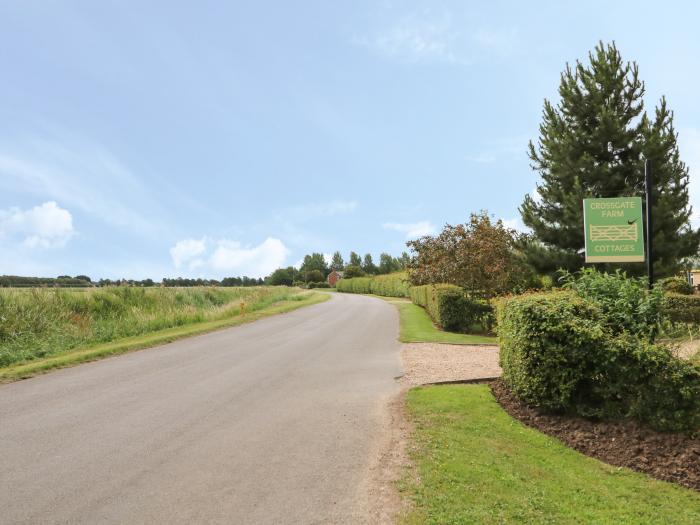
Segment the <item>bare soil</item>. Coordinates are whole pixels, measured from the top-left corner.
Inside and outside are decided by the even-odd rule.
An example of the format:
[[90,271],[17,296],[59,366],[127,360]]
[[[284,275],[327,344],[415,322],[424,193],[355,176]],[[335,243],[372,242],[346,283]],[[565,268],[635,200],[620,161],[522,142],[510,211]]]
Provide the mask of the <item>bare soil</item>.
[[558,439],[571,448],[612,465],[626,467],[649,475],[655,478],[676,483],[700,492],[700,437],[681,434],[659,432],[634,421],[593,421],[578,417],[545,414],[520,402],[508,389],[501,379],[490,382],[495,397],[502,407],[512,416],[526,425]]

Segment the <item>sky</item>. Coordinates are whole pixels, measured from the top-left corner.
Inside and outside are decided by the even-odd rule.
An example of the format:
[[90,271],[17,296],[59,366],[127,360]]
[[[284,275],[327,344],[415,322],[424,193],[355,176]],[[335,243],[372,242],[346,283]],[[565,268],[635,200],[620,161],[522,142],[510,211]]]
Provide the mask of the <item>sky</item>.
[[599,41],[615,41],[624,59],[637,61],[647,90],[645,101],[649,111],[664,94],[675,114],[681,157],[690,167],[694,225],[700,226],[700,67],[699,3],[693,2],[498,2],[385,1],[325,2],[245,2],[0,0],[0,274],[55,276],[85,274],[97,278],[265,276],[277,267],[297,264],[306,253],[360,252],[401,254],[407,240],[468,219],[470,213],[484,209],[513,227],[520,227],[518,207],[539,181],[526,155],[528,140],[536,140],[544,98],[556,101],[560,73],[567,63],[583,60]]

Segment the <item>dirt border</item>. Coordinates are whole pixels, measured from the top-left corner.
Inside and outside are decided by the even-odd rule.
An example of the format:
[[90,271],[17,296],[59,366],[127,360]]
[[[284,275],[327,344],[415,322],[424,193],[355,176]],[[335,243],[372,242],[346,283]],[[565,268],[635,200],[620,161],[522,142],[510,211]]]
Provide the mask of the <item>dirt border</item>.
[[584,454],[614,466],[626,467],[664,481],[672,482],[700,492],[700,436],[659,432],[634,421],[593,421],[578,417],[559,415],[545,414],[520,402],[509,390],[502,379],[498,379],[489,383],[495,398],[502,408],[513,417],[528,426],[557,439],[567,446]]

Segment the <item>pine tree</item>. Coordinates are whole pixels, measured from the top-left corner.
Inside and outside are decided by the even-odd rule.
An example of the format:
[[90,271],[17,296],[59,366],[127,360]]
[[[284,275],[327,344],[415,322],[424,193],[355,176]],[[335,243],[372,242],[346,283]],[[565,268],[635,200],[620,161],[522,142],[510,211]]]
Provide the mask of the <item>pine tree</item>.
[[[574,272],[583,265],[584,238],[582,200],[588,197],[614,197],[642,195],[644,190],[644,159],[652,160],[655,187],[654,218],[654,268],[658,276],[676,273],[682,259],[696,253],[700,242],[700,231],[693,231],[689,225],[688,169],[679,159],[676,135],[672,123],[673,116],[663,98],[652,122],[646,115],[643,107],[644,83],[639,79],[637,63],[624,63],[614,43],[606,46],[601,42],[589,56],[590,66],[577,62],[573,68],[568,65],[562,75],[559,89],[560,101],[555,107],[546,99],[538,144],[529,143],[529,154],[533,168],[542,176],[542,182],[537,186],[538,200],[527,194],[520,210],[524,223],[533,230],[533,239],[523,247],[529,262],[540,272],[552,272],[560,266]],[[644,273],[644,265],[623,265],[630,274]]]

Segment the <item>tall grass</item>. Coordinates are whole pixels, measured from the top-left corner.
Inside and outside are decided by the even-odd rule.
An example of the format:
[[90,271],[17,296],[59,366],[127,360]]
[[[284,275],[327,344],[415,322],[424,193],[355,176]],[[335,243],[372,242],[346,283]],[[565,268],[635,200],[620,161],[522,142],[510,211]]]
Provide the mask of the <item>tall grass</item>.
[[242,304],[244,312],[252,312],[280,301],[301,299],[298,289],[281,287],[215,288],[147,288],[116,287],[86,290],[36,289],[0,289],[0,367],[57,354],[74,348],[113,341],[122,338],[193,323],[222,319],[240,315]]

